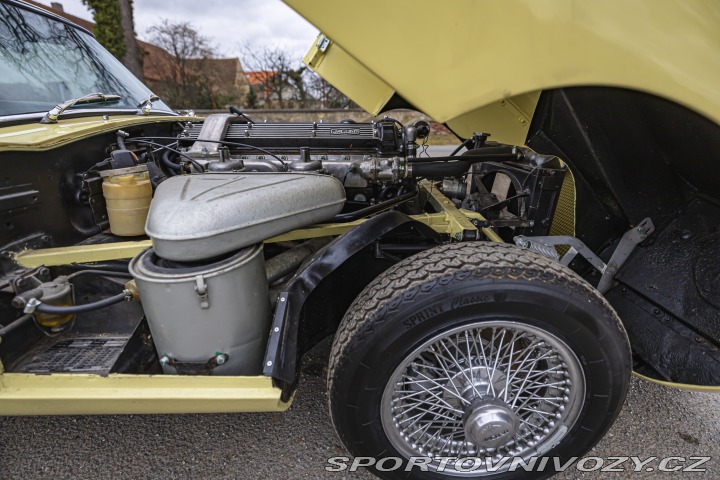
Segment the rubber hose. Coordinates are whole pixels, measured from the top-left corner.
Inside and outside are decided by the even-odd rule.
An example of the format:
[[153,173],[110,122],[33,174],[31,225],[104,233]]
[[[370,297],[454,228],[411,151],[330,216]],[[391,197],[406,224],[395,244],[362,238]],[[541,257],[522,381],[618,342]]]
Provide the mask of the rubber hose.
[[360,219],[372,214],[378,213],[398,205],[414,198],[419,194],[417,188],[412,191],[368,207],[366,207],[356,211],[337,215],[325,223],[335,223],[348,222]]
[[414,178],[425,178],[433,180],[439,180],[448,177],[456,177],[464,175],[469,169],[472,163],[464,161],[425,161],[421,162],[413,162],[411,171]]
[[64,306],[56,306],[40,303],[35,309],[37,312],[56,315],[76,314],[101,309],[124,301],[131,297],[131,293],[127,291],[123,291],[122,293],[94,302],[82,305]]
[[92,274],[104,276],[110,276],[126,278],[133,278],[129,272],[124,272],[108,270],[94,269],[89,269],[83,270],[76,271],[66,276],[69,279],[73,279],[79,276],[84,275]]
[[167,150],[163,153],[162,158],[162,164],[169,168],[176,171],[181,171],[182,167],[179,165],[173,162],[170,158],[170,150]]

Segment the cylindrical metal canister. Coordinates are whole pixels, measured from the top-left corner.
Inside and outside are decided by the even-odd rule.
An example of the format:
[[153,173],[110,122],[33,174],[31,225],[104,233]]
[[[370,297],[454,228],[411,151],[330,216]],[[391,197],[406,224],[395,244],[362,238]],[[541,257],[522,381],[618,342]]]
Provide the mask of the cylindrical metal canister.
[[136,281],[144,310],[165,374],[260,375],[269,331],[271,314],[262,245],[258,244],[239,251],[225,258],[200,265],[168,262],[156,256],[152,250],[148,250],[135,257],[130,264],[130,271]]

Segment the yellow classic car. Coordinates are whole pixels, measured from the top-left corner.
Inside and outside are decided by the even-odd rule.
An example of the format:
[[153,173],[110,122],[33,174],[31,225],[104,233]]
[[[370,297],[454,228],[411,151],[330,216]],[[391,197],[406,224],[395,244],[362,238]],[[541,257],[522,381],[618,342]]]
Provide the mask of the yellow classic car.
[[[303,61],[379,120],[371,122],[260,123],[237,107],[204,118],[173,112],[79,26],[17,0],[0,0],[0,212],[0,415],[283,411],[292,404],[302,355],[327,336],[335,336],[328,369],[328,404],[333,423],[349,451],[357,457],[400,459],[407,469],[374,468],[381,478],[545,478],[552,468],[513,469],[511,465],[540,458],[572,459],[587,453],[611,426],[623,405],[631,373],[672,387],[717,391],[720,385],[720,206],[720,169],[713,163],[720,148],[720,6],[711,0],[559,1],[546,0],[345,2],[290,0],[285,1],[322,31]],[[411,108],[444,123],[459,139],[453,151],[433,158],[422,153],[432,129],[424,120],[403,124],[391,116],[394,108]]]

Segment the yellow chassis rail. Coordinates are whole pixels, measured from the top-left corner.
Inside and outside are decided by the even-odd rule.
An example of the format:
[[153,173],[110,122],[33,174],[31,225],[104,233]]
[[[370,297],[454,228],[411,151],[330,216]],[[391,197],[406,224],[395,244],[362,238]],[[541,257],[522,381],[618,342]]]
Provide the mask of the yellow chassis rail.
[[[130,258],[153,245],[150,240],[131,242],[121,242],[91,245],[85,245],[22,251],[15,256],[16,263],[22,267],[31,268],[42,266],[55,266],[76,263],[88,263]],[[462,239],[467,232],[477,233],[477,229],[470,219],[484,221],[486,219],[478,213],[463,209],[459,209],[430,182],[423,181],[419,184],[422,195],[426,195],[429,203],[439,213],[427,213],[410,217],[429,226],[439,233],[447,234],[456,239]],[[320,224],[310,227],[296,230],[265,240],[265,243],[308,239],[327,236],[336,236],[344,234],[363,223],[366,218],[351,222],[332,224]],[[489,241],[504,242],[491,228],[482,228],[482,232]]]
[[[265,377],[226,377],[113,374],[105,377],[86,374],[61,374],[43,375],[3,373],[0,363],[0,415],[86,414],[172,413],[284,411],[292,402],[282,402],[280,389],[273,387],[271,378]],[[87,263],[129,258],[152,246],[150,240],[144,241],[75,246],[24,251],[16,255],[15,260],[20,266],[29,267],[64,265],[74,263]],[[478,230],[471,220],[485,220],[480,214],[465,210],[460,210],[431,183],[425,181],[420,184],[420,193],[436,212],[413,216],[414,219],[456,239],[478,238]],[[338,224],[321,224],[297,230],[266,240],[267,243],[342,235],[366,221],[362,220]],[[488,240],[502,242],[495,232],[489,229],[482,229]]]
[[[61,374],[43,375],[3,373],[0,363],[0,415],[172,413],[185,413],[285,411],[293,401],[282,402],[280,389],[273,387],[271,378],[265,377],[227,377],[113,374],[106,377],[86,374]],[[152,244],[146,241],[77,246],[23,251],[14,258],[18,264],[25,267],[34,267],[96,262],[133,257]],[[428,213],[411,217],[439,232],[460,240],[468,233],[477,234],[477,229],[471,220],[484,221],[483,217],[475,212],[459,209],[430,182],[420,182],[421,193],[438,213]],[[342,235],[366,221],[362,220],[338,224],[321,224],[297,230],[266,240],[267,243]],[[710,387],[676,384],[654,380],[633,372],[637,377],[670,387],[690,390],[719,392],[720,387]],[[491,229],[483,227],[482,232],[489,241],[502,242],[501,238]]]
[[292,402],[280,402],[281,390],[272,386],[272,379],[263,376],[243,377],[144,375],[112,374],[106,377],[88,374],[59,374],[43,375],[12,373],[0,374],[0,415],[114,414],[151,413],[217,413],[285,411]]

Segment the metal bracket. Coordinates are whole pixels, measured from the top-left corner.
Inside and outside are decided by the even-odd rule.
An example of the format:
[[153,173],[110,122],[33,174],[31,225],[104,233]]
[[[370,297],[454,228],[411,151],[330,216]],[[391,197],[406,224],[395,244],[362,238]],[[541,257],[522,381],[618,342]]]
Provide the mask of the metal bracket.
[[209,140],[211,142],[195,141],[187,152],[187,155],[196,159],[205,159],[209,157],[218,157],[218,149],[219,143],[213,143],[213,141],[223,141],[227,131],[231,123],[238,121],[238,116],[233,113],[227,114],[216,114],[208,116],[204,121],[197,138],[201,140]]
[[272,376],[278,359],[280,354],[280,343],[287,318],[289,292],[279,292],[278,301],[274,315],[268,340],[268,344],[263,366],[263,374],[267,376]]
[[211,306],[209,304],[208,292],[208,288],[202,275],[195,276],[195,290],[199,299],[201,309],[207,309]]
[[41,301],[36,298],[32,298],[27,301],[23,310],[24,315],[25,314],[33,314],[38,306],[41,304]]
[[[535,251],[548,257],[554,260],[559,260],[563,265],[567,265],[575,258],[578,253],[582,256],[595,268],[603,274],[606,269],[606,264],[580,240],[574,237],[568,236],[543,236],[533,237],[517,236],[513,238],[517,246]],[[556,250],[553,247],[559,245],[567,245],[571,247],[569,251],[560,259],[556,251],[554,255],[551,254],[551,250]]]
[[226,363],[229,359],[229,355],[221,352],[216,352],[215,356],[211,357],[206,361],[192,362],[186,361],[188,362],[179,361],[164,354],[159,360],[160,364],[164,366],[167,365],[172,366],[178,374],[197,375],[209,375],[212,371],[215,368]]
[[533,227],[535,224],[534,220],[527,220],[520,218],[507,218],[503,219],[487,220],[481,222],[477,222],[478,226],[483,228],[492,227],[514,227],[518,228]]
[[[566,266],[579,254],[589,262],[593,267],[599,271],[602,275],[597,287],[598,291],[603,294],[610,290],[614,277],[633,251],[635,247],[656,230],[652,221],[649,217],[644,219],[636,226],[624,234],[613,253],[607,265],[588,247],[580,240],[574,237],[566,236],[546,236],[530,237],[518,236],[514,237],[515,244],[523,248],[533,250],[561,263]],[[571,247],[561,259],[553,247],[558,245],[567,245]]]
[[607,265],[606,271],[601,278],[597,288],[601,293],[605,293],[611,288],[613,280],[618,271],[628,258],[636,246],[644,240],[656,230],[651,219],[649,217],[644,219],[634,228],[625,233],[613,253]]
[[316,41],[316,46],[320,52],[325,52],[329,46],[330,44],[330,39],[325,36],[325,35],[321,34],[318,38],[317,43]]

